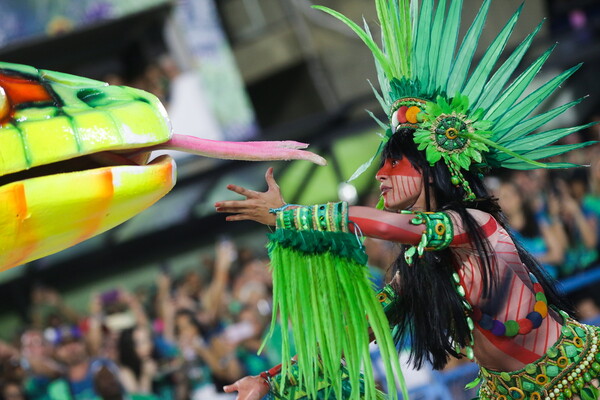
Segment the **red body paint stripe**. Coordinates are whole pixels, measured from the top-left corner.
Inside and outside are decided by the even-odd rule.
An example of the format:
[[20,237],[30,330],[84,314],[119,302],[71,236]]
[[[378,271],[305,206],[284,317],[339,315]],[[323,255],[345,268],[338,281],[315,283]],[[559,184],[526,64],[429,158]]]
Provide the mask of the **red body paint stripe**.
[[[417,244],[420,242],[421,236],[414,232],[381,222],[366,218],[354,217],[350,217],[350,220],[360,227],[363,233],[367,236],[372,236],[383,239],[410,244]],[[383,234],[384,231],[387,234]]]
[[529,364],[534,362],[540,358],[541,356],[515,343],[515,341],[506,337],[497,337],[489,331],[483,330],[478,324],[477,326],[480,332],[497,348],[506,354],[525,364]]
[[[495,232],[497,224],[493,217],[490,217],[488,221],[482,227],[483,232],[485,236],[489,238],[491,234]],[[467,231],[460,234],[455,235],[451,243],[453,245],[458,245],[470,243],[469,235]]]
[[[509,312],[511,309],[511,303],[513,299],[513,292],[515,285],[515,281],[516,277],[517,276],[513,275],[511,280],[508,299],[506,307],[505,318],[504,316],[504,321],[508,321],[510,319],[509,316]],[[520,306],[521,303],[520,298],[518,302]]]

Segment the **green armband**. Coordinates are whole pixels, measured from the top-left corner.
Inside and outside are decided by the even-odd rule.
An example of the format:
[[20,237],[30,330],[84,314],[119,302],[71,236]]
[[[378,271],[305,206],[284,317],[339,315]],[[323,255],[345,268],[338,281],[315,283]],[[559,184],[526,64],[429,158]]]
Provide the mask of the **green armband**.
[[441,212],[432,213],[430,212],[420,212],[402,211],[403,214],[414,214],[415,216],[410,223],[414,225],[426,225],[422,235],[421,240],[418,245],[410,247],[405,253],[405,258],[408,264],[412,264],[412,259],[416,252],[420,258],[423,255],[424,251],[441,250],[448,248],[453,238],[453,227],[452,222],[448,214]]
[[276,225],[278,229],[299,230],[312,230],[326,232],[348,232],[348,206],[346,202],[340,202],[336,203],[330,203],[311,206],[305,206],[289,209],[285,209],[276,212],[277,219]]

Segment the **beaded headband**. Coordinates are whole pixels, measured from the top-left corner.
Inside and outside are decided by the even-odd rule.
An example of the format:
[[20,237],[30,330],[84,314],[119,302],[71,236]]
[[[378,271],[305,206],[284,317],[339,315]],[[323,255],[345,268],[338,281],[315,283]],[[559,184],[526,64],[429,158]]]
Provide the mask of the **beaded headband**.
[[381,93],[374,89],[375,94],[384,110],[388,112],[389,124],[374,118],[386,132],[376,155],[358,169],[349,181],[361,174],[380,154],[390,137],[403,127],[415,128],[414,141],[432,166],[443,160],[451,173],[453,183],[465,190],[465,200],[472,201],[475,196],[462,172],[486,173],[492,166],[523,170],[539,168],[566,168],[578,165],[568,163],[539,161],[594,143],[590,142],[556,146],[555,142],[592,124],[538,132],[544,125],[583,100],[579,99],[537,115],[533,115],[538,106],[547,99],[579,68],[581,64],[565,71],[522,98],[555,47],[549,49],[513,80],[513,75],[542,25],[538,26],[513,52],[507,55],[504,51],[522,11],[523,5],[516,11],[490,45],[477,66],[472,64],[492,0],[485,0],[460,45],[459,37],[462,0],[439,0],[436,7],[435,0],[375,0],[382,36],[382,47],[376,44],[366,23],[364,29],[337,11],[321,6],[314,7],[339,19],[350,27],[365,43],[374,54]]

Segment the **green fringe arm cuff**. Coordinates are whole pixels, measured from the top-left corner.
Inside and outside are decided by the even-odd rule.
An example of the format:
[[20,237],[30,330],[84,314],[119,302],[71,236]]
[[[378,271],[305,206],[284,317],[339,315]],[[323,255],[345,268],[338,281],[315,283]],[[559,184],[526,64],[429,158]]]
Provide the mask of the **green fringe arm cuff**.
[[410,266],[416,253],[420,258],[425,251],[429,251],[442,250],[448,247],[452,241],[453,237],[453,225],[451,220],[447,213],[441,212],[424,212],[402,211],[401,214],[411,214],[415,216],[410,222],[414,225],[425,225],[419,244],[415,246],[411,246],[405,253],[405,260]]
[[[406,390],[390,329],[390,325],[372,287],[366,256],[361,239],[348,231],[347,203],[331,203],[324,205],[277,211],[277,230],[269,236],[268,248],[273,278],[273,311],[271,328],[266,340],[273,334],[277,319],[281,318],[282,359],[290,361],[292,342],[296,348],[297,364],[293,367],[289,361],[282,362],[282,376],[287,376],[292,369],[297,369],[297,382],[309,399],[322,399],[318,393],[324,381],[328,383],[335,399],[377,399],[378,395],[369,352],[370,330],[379,345],[390,391],[389,399],[397,399],[396,375],[406,399]],[[284,379],[279,382],[276,392],[282,397],[290,383]],[[350,388],[350,395],[345,397],[344,388]],[[342,370],[342,358],[347,362]]]
[[349,232],[348,225],[348,206],[346,202],[329,203],[311,206],[301,206],[296,208],[272,210],[276,212],[276,225],[278,229],[285,229],[301,231],[304,230],[312,230],[324,232]]

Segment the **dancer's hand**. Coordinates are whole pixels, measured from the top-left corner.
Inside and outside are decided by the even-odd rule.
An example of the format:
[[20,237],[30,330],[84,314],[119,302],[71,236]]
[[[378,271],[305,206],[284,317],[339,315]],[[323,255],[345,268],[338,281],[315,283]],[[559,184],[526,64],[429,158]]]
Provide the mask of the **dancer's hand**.
[[238,392],[236,400],[260,400],[269,393],[269,389],[264,379],[259,376],[247,376],[223,388],[226,393],[232,393],[236,391]]
[[215,203],[216,212],[228,213],[235,214],[226,217],[226,221],[233,221],[252,220],[267,225],[276,225],[276,218],[274,214],[269,213],[269,209],[278,208],[284,206],[285,202],[282,197],[279,187],[273,176],[273,169],[269,168],[266,173],[265,177],[268,187],[267,192],[258,192],[235,185],[228,185],[227,189],[246,197],[244,200],[222,201]]

